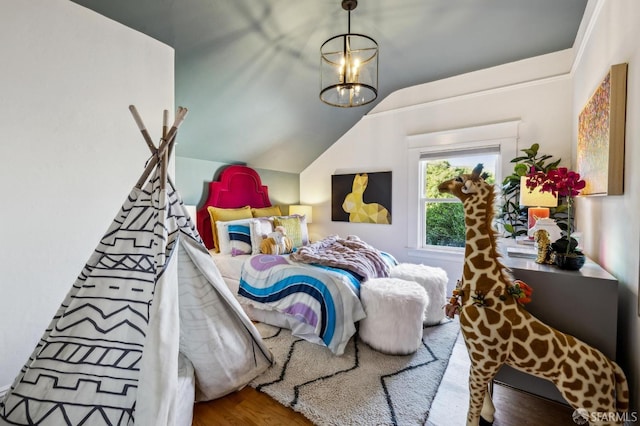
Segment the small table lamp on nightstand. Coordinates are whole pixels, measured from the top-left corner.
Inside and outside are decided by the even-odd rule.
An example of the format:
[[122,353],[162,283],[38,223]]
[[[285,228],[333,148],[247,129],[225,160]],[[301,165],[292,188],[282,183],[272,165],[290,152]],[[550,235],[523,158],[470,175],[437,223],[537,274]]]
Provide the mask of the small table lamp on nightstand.
[[[541,192],[540,187],[530,190],[526,185],[527,176],[522,176],[521,179],[519,205],[528,207],[528,231],[530,231],[535,225],[537,219],[545,218],[549,218],[549,207],[557,207],[557,198],[550,192]],[[529,235],[529,239],[533,239],[533,235]]]
[[302,216],[302,215],[306,216],[306,223],[308,224],[312,223],[313,219],[312,212],[312,206],[308,205],[290,205],[289,208],[289,214],[292,215],[296,214]]

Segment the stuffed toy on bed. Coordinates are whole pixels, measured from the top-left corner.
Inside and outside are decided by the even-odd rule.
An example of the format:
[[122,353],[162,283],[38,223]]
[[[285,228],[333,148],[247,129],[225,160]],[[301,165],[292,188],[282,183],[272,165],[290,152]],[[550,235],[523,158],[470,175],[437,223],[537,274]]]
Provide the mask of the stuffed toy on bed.
[[286,229],[282,226],[277,226],[273,232],[268,234],[266,238],[263,239],[260,245],[260,252],[263,254],[276,254],[278,255],[291,253],[293,248],[293,241],[286,234]]

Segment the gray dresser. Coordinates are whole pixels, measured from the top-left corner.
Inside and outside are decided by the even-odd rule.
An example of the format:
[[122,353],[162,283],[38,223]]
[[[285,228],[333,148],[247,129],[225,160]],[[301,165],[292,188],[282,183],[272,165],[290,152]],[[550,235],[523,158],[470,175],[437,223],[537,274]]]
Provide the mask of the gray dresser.
[[[532,302],[526,305],[527,310],[547,324],[563,332],[570,334],[602,351],[605,355],[614,360],[616,353],[618,292],[616,279],[597,264],[589,259],[579,271],[565,271],[554,266],[537,264],[534,258],[515,257],[507,254],[506,249],[502,259],[503,264],[511,269],[514,277],[523,281],[533,288]],[[550,382],[518,371],[507,366],[503,366],[496,376],[495,381],[537,395],[567,404],[554,385]]]

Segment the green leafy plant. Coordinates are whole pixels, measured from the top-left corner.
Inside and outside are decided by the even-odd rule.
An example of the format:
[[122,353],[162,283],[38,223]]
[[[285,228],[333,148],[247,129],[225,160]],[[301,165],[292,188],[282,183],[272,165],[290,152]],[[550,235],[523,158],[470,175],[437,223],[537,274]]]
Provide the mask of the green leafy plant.
[[[528,148],[520,151],[525,154],[514,158],[509,162],[514,163],[514,169],[511,175],[505,177],[501,185],[502,197],[502,203],[498,220],[502,225],[505,231],[504,236],[514,238],[521,235],[526,235],[527,231],[527,208],[520,208],[519,202],[521,186],[521,177],[527,176],[532,167],[545,173],[552,170],[556,169],[561,160],[553,160],[551,155],[539,153],[539,143],[534,143]],[[563,205],[551,210],[549,215],[553,218],[562,217],[563,213],[566,209]]]

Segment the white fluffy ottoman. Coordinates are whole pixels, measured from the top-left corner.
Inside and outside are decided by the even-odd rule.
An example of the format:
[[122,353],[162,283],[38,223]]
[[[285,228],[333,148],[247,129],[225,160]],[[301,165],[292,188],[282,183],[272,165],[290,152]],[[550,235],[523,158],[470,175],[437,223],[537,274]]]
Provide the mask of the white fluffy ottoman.
[[402,355],[413,353],[418,349],[422,341],[423,331],[422,325],[425,308],[428,303],[428,297],[424,288],[415,282],[392,278],[375,278],[362,283],[360,291],[360,295],[367,317],[360,321],[359,335],[362,340],[374,349],[387,354]]
[[440,323],[445,317],[444,307],[446,304],[448,276],[445,270],[441,268],[428,266],[420,264],[401,263],[391,268],[390,273],[391,277],[398,278],[419,283],[426,291],[428,295],[429,301],[425,311],[425,318],[424,325],[435,325]]

